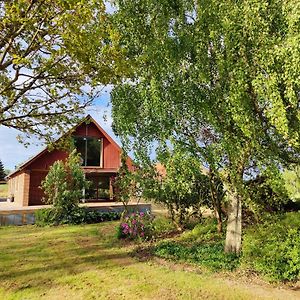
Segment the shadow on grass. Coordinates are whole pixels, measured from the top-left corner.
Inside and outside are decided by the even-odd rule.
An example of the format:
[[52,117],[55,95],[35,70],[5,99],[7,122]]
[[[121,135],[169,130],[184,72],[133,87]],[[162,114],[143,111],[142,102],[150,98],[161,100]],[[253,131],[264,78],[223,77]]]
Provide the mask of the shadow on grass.
[[[0,285],[7,290],[19,291],[28,288],[32,288],[45,289],[59,284],[59,279],[72,275],[79,275],[84,272],[89,271],[97,271],[110,272],[115,268],[126,267],[134,262],[128,255],[128,249],[122,247],[120,243],[114,236],[114,227],[110,224],[110,233],[108,233],[108,226],[103,226],[107,234],[101,232],[102,227],[99,224],[99,229],[94,225],[74,228],[75,227],[53,228],[35,228],[37,234],[32,234],[32,228],[19,228],[5,231],[4,240],[6,241],[0,245],[0,251],[1,255],[0,264]],[[98,235],[94,231],[99,230]]]

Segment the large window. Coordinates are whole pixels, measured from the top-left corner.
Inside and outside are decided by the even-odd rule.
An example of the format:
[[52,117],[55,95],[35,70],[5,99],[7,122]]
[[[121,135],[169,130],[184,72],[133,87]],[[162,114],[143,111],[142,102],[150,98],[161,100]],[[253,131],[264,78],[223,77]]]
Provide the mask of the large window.
[[102,166],[102,139],[95,138],[91,137],[74,137],[74,141],[77,152],[81,154],[82,160],[82,166]]

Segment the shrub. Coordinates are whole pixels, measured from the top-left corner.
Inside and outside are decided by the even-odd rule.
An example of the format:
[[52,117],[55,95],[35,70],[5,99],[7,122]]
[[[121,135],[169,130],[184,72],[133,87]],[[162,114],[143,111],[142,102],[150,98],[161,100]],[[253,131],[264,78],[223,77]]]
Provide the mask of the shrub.
[[119,220],[121,217],[121,213],[115,212],[106,212],[92,211],[86,210],[85,218],[84,223],[88,223],[89,224],[103,222],[108,221]]
[[254,270],[259,273],[264,275],[268,279],[272,281],[285,280],[295,280],[300,279],[300,213],[288,213],[282,216],[271,217],[262,224],[258,225],[247,230],[244,236],[242,258],[242,266],[245,268]]
[[69,217],[64,216],[60,218],[56,215],[56,211],[50,208],[38,210],[35,213],[35,224],[39,226],[53,225],[57,225],[57,221],[59,218],[61,224],[82,224],[84,223],[89,224],[98,223],[106,221],[119,220],[121,216],[121,213],[115,212],[102,212],[89,210],[83,207],[79,207],[75,212],[74,210]]
[[82,197],[82,193],[83,189],[88,187],[88,181],[86,181],[84,174],[80,166],[80,156],[74,151],[69,156],[66,162],[60,161],[56,161],[51,167],[45,179],[41,184],[45,194],[43,201],[47,204],[51,204],[54,206],[51,208],[52,212],[46,217],[51,219],[51,222],[58,224],[69,224],[79,223],[84,219],[83,212],[79,207],[79,202]]
[[64,224],[79,224],[84,223],[85,217],[85,211],[82,209],[78,207],[76,210],[75,207],[69,215],[64,211],[51,208],[44,209],[38,210],[35,213],[35,224],[39,226],[53,225]]
[[141,212],[137,212],[129,215],[125,217],[117,228],[117,237],[121,239],[121,238],[128,239],[150,239],[152,236],[153,231],[153,227],[152,220],[153,222],[153,217],[149,212],[145,213]]
[[177,230],[176,226],[174,224],[170,218],[159,216],[161,217],[155,217],[152,222],[152,234],[155,238],[156,237],[167,234],[171,232],[173,232]]
[[39,226],[53,225],[54,223],[53,210],[49,208],[45,208],[47,209],[42,209],[35,211],[35,224]]
[[[162,204],[168,209],[170,217],[179,230],[187,229],[191,221],[198,221],[202,219],[202,212],[206,207],[214,208],[217,213],[219,222],[222,223],[221,214],[221,204],[224,195],[223,186],[219,178],[211,170],[208,175],[198,158],[178,148],[171,151],[162,148],[159,157],[160,163],[155,165],[149,166],[150,162],[148,162],[148,167],[143,167],[143,171],[136,179],[140,185],[143,198]],[[221,228],[221,223],[218,227]]]

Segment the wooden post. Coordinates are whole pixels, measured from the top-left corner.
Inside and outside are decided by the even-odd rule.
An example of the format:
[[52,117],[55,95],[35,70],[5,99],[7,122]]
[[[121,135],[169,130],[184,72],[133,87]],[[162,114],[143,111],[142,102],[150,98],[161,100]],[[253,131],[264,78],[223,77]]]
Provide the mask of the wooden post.
[[112,178],[114,177],[110,176],[109,179],[109,192],[110,200],[113,200],[114,197],[113,192]]
[[99,177],[96,177],[96,199],[97,197],[96,201],[100,200],[99,199]]
[[28,171],[24,173],[23,182],[23,197],[22,206],[29,206],[29,199],[30,183],[30,172]]

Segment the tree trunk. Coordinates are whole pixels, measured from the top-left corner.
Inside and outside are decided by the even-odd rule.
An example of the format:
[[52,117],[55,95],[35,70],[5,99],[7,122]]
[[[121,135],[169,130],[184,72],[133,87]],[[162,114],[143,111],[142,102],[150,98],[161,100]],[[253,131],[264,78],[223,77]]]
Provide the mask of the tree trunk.
[[228,191],[229,203],[228,217],[227,226],[225,246],[225,252],[230,253],[234,253],[239,254],[241,249],[241,244],[242,222],[242,216],[241,197],[240,197],[234,192]]
[[217,210],[215,211],[217,222],[217,231],[220,235],[221,234],[223,229],[222,222],[222,217],[219,211]]
[[213,174],[210,170],[210,189],[211,197],[214,209],[216,220],[217,218],[217,230],[220,235],[222,232],[222,217],[221,202],[215,185],[216,183],[213,178]]

